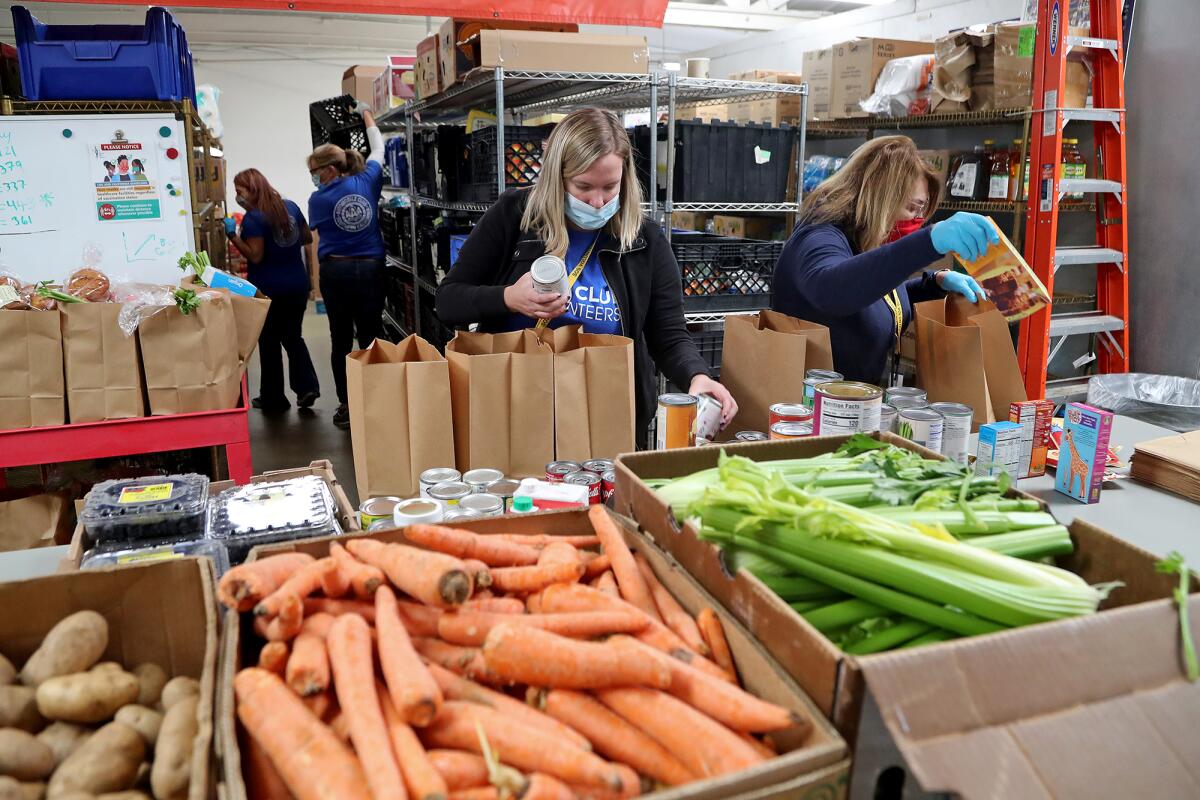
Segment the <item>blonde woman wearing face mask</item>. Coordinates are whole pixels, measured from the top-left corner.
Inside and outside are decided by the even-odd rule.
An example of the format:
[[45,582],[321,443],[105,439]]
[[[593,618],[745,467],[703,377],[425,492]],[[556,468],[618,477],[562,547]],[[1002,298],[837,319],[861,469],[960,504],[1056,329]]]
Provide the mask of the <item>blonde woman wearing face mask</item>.
[[[471,233],[437,293],[437,313],[444,323],[458,327],[476,323],[485,332],[520,330],[547,320],[550,327],[580,323],[586,332],[623,335],[635,340],[635,389],[638,429],[645,432],[656,405],[655,364],[671,381],[694,394],[709,393],[722,404],[722,424],[732,419],[738,409],[730,393],[709,375],[707,366],[685,327],[680,270],[660,228],[640,214],[641,191],[635,176],[631,143],[618,117],[607,111],[584,107],[560,121],[546,143],[539,181],[533,188],[509,190],[491,207]],[[538,293],[528,272],[533,261],[547,252],[562,257],[569,274],[578,273],[567,295]]]

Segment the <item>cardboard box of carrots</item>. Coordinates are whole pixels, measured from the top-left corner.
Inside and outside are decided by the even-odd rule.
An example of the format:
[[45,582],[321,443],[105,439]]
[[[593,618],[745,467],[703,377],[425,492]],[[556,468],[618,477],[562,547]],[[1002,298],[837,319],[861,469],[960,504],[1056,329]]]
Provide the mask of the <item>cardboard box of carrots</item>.
[[221,602],[237,612],[227,614],[218,713],[218,743],[227,798],[406,797],[424,799],[656,797],[707,800],[756,791],[755,797],[844,796],[848,774],[845,743],[809,699],[735,620],[624,519],[597,508],[359,534],[257,548],[246,563],[227,572],[217,589]]

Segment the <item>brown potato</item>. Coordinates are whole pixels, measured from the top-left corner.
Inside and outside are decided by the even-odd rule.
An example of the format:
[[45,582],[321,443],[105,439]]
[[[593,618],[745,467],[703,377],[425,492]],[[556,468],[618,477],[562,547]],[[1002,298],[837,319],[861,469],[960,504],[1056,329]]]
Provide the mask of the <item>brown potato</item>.
[[168,680],[168,675],[159,665],[152,663],[145,663],[139,665],[132,670],[133,674],[138,677],[140,684],[140,689],[137,703],[142,706],[153,707],[160,701],[163,689]]
[[146,752],[144,740],[134,729],[120,722],[111,722],[98,730],[55,771],[48,788],[48,797],[54,800],[68,793],[81,791],[96,794],[125,791],[133,785]]
[[190,780],[193,745],[198,732],[198,696],[191,696],[175,702],[166,712],[158,739],[151,774],[151,789],[156,800],[183,800],[187,797]]
[[0,727],[12,727],[35,733],[45,727],[46,721],[38,711],[36,701],[36,690],[30,687],[13,685],[11,686],[0,686]]
[[11,662],[2,654],[0,654],[0,686],[12,684],[16,680],[17,671]]
[[118,709],[135,701],[139,691],[139,680],[129,673],[112,670],[102,670],[98,672],[78,673],[51,678],[42,683],[37,690],[38,711],[48,719],[80,723],[95,723],[110,720]]
[[131,790],[127,791],[111,793],[106,793],[96,796],[95,800],[151,800],[150,796],[138,790]]
[[54,753],[56,766],[60,764],[92,734],[92,730],[82,726],[66,722],[54,722],[39,733],[37,738],[49,746]]
[[116,712],[115,720],[126,724],[138,731],[143,737],[149,747],[154,747],[157,738],[163,721],[163,714],[141,705],[132,704],[123,707]]
[[161,703],[164,710],[168,710],[178,701],[185,698],[199,695],[200,687],[199,683],[196,679],[184,676],[180,676],[169,680],[163,688],[161,695]]
[[107,670],[124,671],[123,665],[114,661],[105,661],[97,664],[90,668],[90,672],[98,672]]
[[12,728],[0,729],[0,775],[5,775],[21,781],[34,781],[48,778],[55,766],[54,755],[50,747],[28,732]]
[[36,687],[49,678],[87,670],[99,660],[108,644],[108,625],[104,617],[94,611],[84,610],[68,616],[53,627],[43,640],[41,646],[29,658],[20,673],[21,682],[26,685]]
[[0,800],[42,800],[45,796],[46,784],[39,782],[21,782],[7,776],[0,776]]

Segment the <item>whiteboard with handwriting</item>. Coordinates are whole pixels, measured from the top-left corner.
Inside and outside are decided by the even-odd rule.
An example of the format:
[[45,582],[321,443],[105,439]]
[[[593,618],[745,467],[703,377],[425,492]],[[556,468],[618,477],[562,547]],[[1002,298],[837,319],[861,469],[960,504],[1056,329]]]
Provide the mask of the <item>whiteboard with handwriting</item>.
[[63,281],[75,270],[88,265],[105,271],[114,282],[178,283],[181,274],[176,264],[181,254],[194,248],[186,138],[182,121],[169,114],[140,114],[136,115],[0,116],[0,268],[28,281]]

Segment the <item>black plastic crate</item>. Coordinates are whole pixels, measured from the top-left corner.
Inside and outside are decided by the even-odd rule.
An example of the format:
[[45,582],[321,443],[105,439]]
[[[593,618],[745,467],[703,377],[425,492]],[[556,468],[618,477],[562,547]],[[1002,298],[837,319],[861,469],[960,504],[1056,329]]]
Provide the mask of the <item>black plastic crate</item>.
[[459,190],[462,174],[466,167],[465,128],[461,126],[441,125],[435,127],[420,129],[414,133],[414,163],[413,167],[415,187],[418,195],[452,202],[459,200]]
[[783,248],[783,241],[763,241],[714,236],[706,234],[672,233],[671,248],[680,267],[683,285],[684,307],[686,312],[756,310],[769,306],[774,268]]
[[[497,127],[491,126],[469,133],[466,138],[466,174],[460,185],[460,200],[476,202],[491,202],[498,198],[497,179]],[[532,186],[540,174],[543,145],[554,126],[527,126],[505,125],[504,129],[505,171],[505,187],[510,188]]]
[[379,217],[381,234],[384,241],[386,252],[403,260],[403,254],[402,239],[405,235],[404,230],[408,224],[408,210],[389,205],[385,205],[380,208]]
[[309,111],[312,142],[314,148],[324,143],[333,143],[347,150],[357,150],[365,156],[369,154],[366,130],[362,117],[353,110],[357,102],[348,94],[319,101],[310,104]]
[[[677,120],[676,129],[673,202],[744,203],[781,203],[789,200],[788,188],[798,130],[787,125],[776,127],[768,125],[714,121]],[[636,171],[647,198],[651,172],[649,161],[650,131],[649,126],[637,126],[633,132]],[[666,148],[666,127],[658,125],[658,147]],[[658,199],[665,199],[665,190],[655,187]]]
[[[386,266],[384,273],[384,307],[386,314],[403,329],[398,331],[388,330],[390,340],[397,340],[397,334],[411,332],[413,328],[413,297],[412,276],[406,271],[394,266]],[[389,323],[388,328],[392,327]]]
[[[715,379],[720,379],[721,362],[723,349],[724,329],[723,323],[694,323],[688,325],[688,331],[709,369],[710,375]],[[667,392],[674,393],[686,393],[690,387],[686,386],[680,387],[667,380]]]

